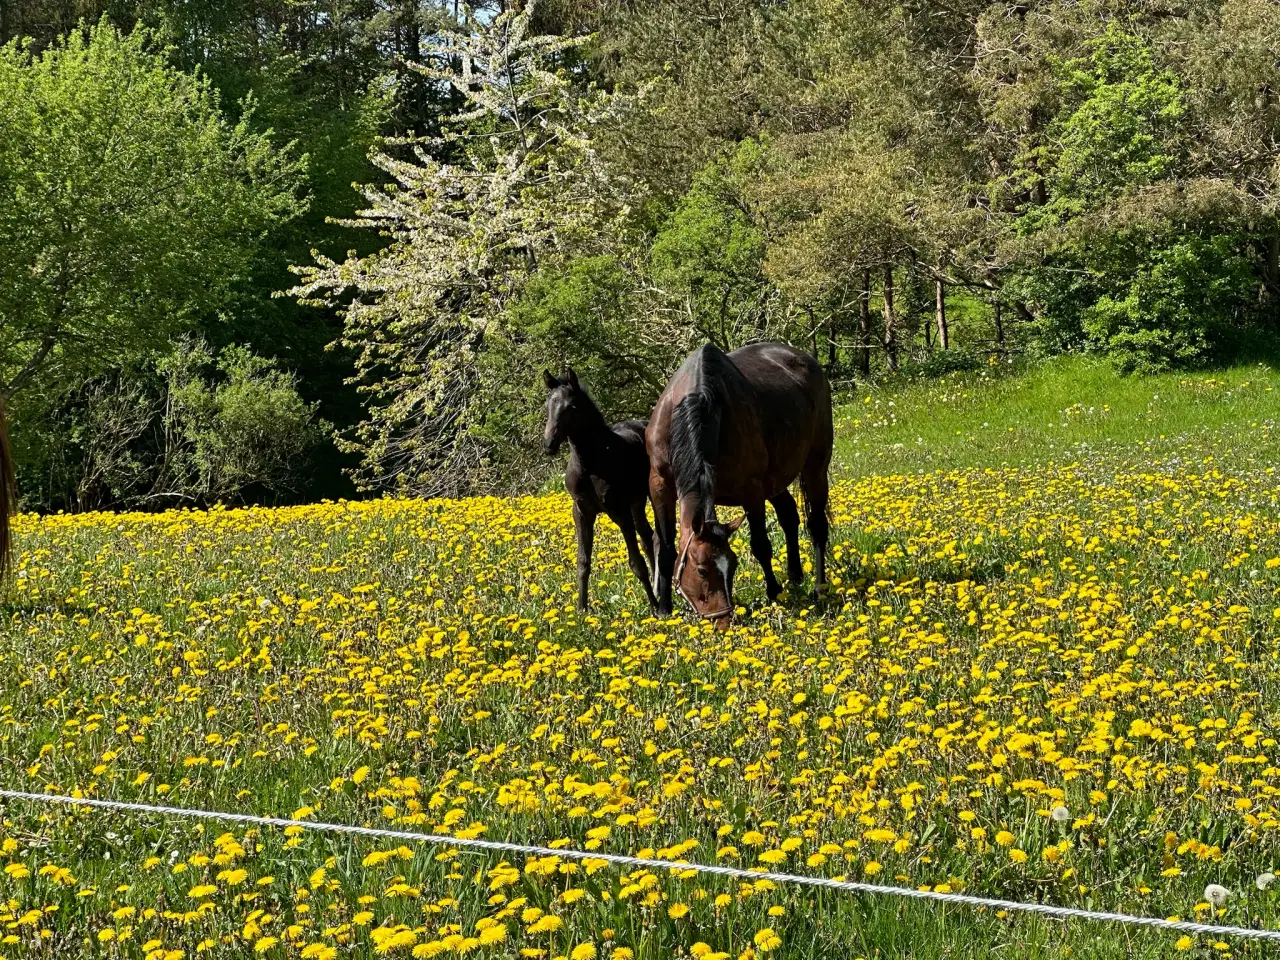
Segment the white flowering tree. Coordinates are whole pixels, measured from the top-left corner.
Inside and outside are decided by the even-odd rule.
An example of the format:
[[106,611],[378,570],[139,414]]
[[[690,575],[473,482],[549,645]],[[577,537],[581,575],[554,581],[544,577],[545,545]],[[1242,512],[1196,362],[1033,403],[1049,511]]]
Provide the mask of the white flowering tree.
[[341,344],[355,350],[359,384],[369,397],[368,416],[343,442],[363,457],[357,478],[364,488],[428,494],[456,493],[484,483],[490,464],[482,427],[486,412],[486,344],[500,333],[505,307],[540,266],[561,261],[583,245],[619,206],[591,143],[590,129],[623,109],[626,98],[592,89],[581,91],[559,61],[584,39],[529,35],[533,3],[487,22],[468,14],[459,29],[438,35],[426,62],[413,68],[455,89],[463,105],[438,138],[393,141],[373,158],[389,183],[361,188],[368,204],[347,225],[380,231],[390,242],[376,253],[339,262],[314,253],[315,263],[293,268],[302,280],[291,292],[306,302],[337,307],[345,320]]

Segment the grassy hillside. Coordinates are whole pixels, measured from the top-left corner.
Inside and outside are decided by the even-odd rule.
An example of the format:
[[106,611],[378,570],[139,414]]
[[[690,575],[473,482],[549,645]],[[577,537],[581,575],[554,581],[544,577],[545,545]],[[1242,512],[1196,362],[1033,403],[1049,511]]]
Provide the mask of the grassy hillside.
[[1201,440],[1215,447],[1255,431],[1262,424],[1280,417],[1280,371],[1257,364],[1199,373],[1181,373],[1150,377],[1124,377],[1106,363],[1084,358],[1064,358],[1015,372],[996,366],[980,373],[957,373],[938,379],[858,392],[837,408],[836,473],[848,477],[976,467],[982,468],[1072,461],[1093,452],[1150,446],[1152,453]]

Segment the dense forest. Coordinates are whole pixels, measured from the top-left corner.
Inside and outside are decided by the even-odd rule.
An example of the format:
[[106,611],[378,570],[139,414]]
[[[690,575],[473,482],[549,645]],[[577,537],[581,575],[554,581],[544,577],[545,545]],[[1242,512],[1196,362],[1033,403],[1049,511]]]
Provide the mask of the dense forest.
[[53,510],[292,500],[383,491],[443,495],[532,485],[546,472],[537,452],[543,368],[574,367],[610,415],[644,415],[678,359],[696,343],[776,338],[810,346],[838,383],[907,371],[928,373],[1004,357],[1092,350],[1132,374],[1207,363],[1266,346],[1280,322],[1280,6],[1268,0],[1053,0],[1017,3],[862,0],[558,0],[473,8],[435,0],[9,0],[0,5],[0,334],[0,390],[9,406],[26,505]]

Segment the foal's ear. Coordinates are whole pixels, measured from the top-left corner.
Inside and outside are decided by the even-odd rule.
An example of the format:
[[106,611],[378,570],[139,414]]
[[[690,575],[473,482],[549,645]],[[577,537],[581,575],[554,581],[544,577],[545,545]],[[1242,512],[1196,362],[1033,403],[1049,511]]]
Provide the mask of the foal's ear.
[[544,369],[543,373],[544,383],[549,390],[553,390],[560,386],[559,380],[548,370]]
[[580,386],[577,374],[570,366],[567,370],[567,383],[576,389]]
[[734,534],[742,526],[746,519],[746,515],[745,512],[734,520],[730,521],[726,526],[727,533],[730,535]]

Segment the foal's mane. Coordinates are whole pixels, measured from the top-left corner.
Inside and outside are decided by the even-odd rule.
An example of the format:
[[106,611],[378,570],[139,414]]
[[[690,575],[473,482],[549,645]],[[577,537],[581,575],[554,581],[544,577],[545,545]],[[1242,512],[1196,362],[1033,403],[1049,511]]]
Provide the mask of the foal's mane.
[[716,347],[708,345],[698,351],[693,370],[693,381],[684,397],[676,404],[671,417],[669,452],[678,495],[682,498],[691,495],[696,498],[697,508],[708,521],[714,516],[714,464],[719,456],[723,387],[718,381],[714,367],[707,360],[721,353]]
[[608,424],[599,406],[587,390],[580,384],[565,384],[573,390],[575,398],[583,405],[589,420],[598,422],[599,426],[607,427]]

